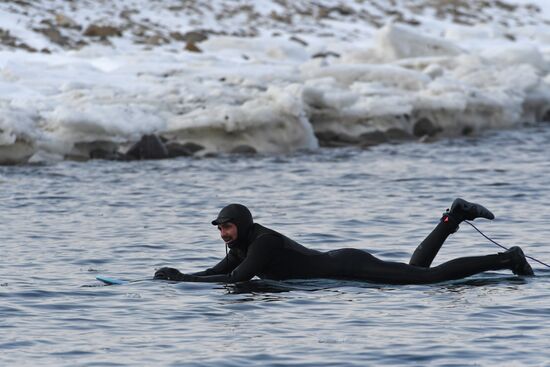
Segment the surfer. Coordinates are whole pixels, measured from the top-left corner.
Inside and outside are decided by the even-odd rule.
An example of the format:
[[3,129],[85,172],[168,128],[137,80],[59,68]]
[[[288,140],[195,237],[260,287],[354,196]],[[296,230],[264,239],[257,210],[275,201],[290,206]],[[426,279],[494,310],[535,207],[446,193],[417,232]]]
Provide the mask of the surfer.
[[458,198],[444,214],[436,227],[415,250],[408,264],[381,260],[369,253],[360,249],[346,248],[323,252],[307,248],[282,234],[254,222],[251,214],[246,206],[239,204],[231,204],[223,208],[212,222],[219,229],[221,237],[230,249],[225,258],[213,267],[203,271],[190,274],[183,274],[177,269],[165,267],[156,271],[154,278],[178,281],[203,282],[223,282],[232,283],[250,280],[255,276],[264,279],[282,280],[289,279],[322,278],[360,280],[379,283],[394,284],[420,284],[433,283],[464,278],[485,271],[507,269],[518,275],[530,276],[534,274],[520,247],[513,247],[504,252],[490,255],[457,258],[430,268],[433,260],[448,236],[457,231],[461,221],[479,218],[494,219],[494,215],[487,209],[481,205]]

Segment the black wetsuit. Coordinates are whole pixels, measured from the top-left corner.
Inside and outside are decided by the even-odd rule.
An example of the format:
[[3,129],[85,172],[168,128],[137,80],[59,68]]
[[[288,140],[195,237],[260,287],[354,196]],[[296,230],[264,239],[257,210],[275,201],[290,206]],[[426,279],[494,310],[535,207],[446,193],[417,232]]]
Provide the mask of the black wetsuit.
[[[249,212],[241,215],[242,208],[236,208],[236,214],[223,219],[238,224],[239,241],[233,244],[227,256],[212,268],[193,274],[182,274],[175,270],[176,274],[167,278],[174,280],[202,282],[239,282],[249,280],[255,276],[264,279],[282,280],[289,279],[328,278],[362,280],[371,282],[393,284],[415,284],[432,283],[463,278],[488,270],[510,269],[512,265],[512,258],[506,252],[492,255],[458,258],[430,268],[431,263],[447,237],[457,229],[458,222],[448,219],[441,221],[425,240],[420,244],[414,253],[409,264],[381,260],[363,250],[347,248],[323,252],[309,249],[281,234],[258,224],[253,224]],[[212,224],[218,224],[218,219]]]

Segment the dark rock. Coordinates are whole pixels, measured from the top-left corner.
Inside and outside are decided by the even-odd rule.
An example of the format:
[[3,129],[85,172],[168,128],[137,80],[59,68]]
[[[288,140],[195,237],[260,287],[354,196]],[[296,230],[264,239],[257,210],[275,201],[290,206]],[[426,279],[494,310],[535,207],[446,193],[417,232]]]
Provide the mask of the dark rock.
[[9,30],[7,30],[0,28],[0,42],[3,44],[10,46],[14,46],[16,43],[17,39],[11,35]]
[[88,43],[82,39],[80,39],[76,41],[76,43],[75,47],[78,49],[82,48],[83,47],[88,45]]
[[323,131],[319,132],[314,132],[319,142],[322,147],[339,147],[352,145],[356,145],[360,144],[359,139],[348,135],[338,134],[331,131]]
[[95,159],[110,160],[121,161],[128,160],[127,156],[121,153],[115,151],[99,148],[95,148],[97,149],[92,149],[89,154],[90,155],[90,159]]
[[181,144],[176,142],[170,142],[165,145],[168,152],[168,157],[173,158],[184,156],[191,156],[193,155],[193,151],[184,145]]
[[199,48],[198,48],[194,42],[189,41],[184,48],[184,49],[188,51],[193,52],[201,53],[203,51]]
[[466,136],[470,135],[474,132],[474,128],[470,126],[464,126],[461,132],[462,134],[462,135]]
[[345,16],[349,16],[354,14],[355,12],[352,8],[345,6],[334,6],[332,7],[323,7],[319,8],[317,15],[317,18],[322,19],[327,18],[331,18],[331,13],[337,13],[340,15]]
[[280,14],[274,11],[271,11],[271,13],[269,15],[270,18],[278,22],[284,23],[290,25],[292,24],[292,15],[288,13],[284,14]]
[[257,154],[257,150],[253,147],[246,145],[239,145],[231,150],[231,153],[236,154],[250,155]]
[[434,124],[429,118],[422,117],[414,124],[413,128],[413,132],[414,136],[419,137],[427,136],[432,137],[442,131],[442,129]]
[[37,50],[30,46],[25,43],[21,42],[10,34],[9,30],[5,30],[1,28],[0,29],[0,44],[3,44],[7,46],[15,48],[19,48],[30,52],[36,52]]
[[195,154],[197,152],[205,149],[205,147],[201,145],[192,142],[188,142],[184,144],[181,146],[191,152],[191,154]]
[[138,10],[130,9],[125,9],[120,12],[119,16],[124,19],[129,20],[130,20],[132,15],[139,14],[139,12]]
[[408,132],[401,129],[395,128],[389,128],[385,133],[388,139],[391,140],[408,140],[413,138],[413,136],[409,133]]
[[179,32],[170,32],[169,34],[172,39],[176,41],[186,41],[183,34]]
[[175,12],[182,11],[186,9],[186,6],[184,5],[173,5],[168,7],[168,10]]
[[549,110],[545,111],[541,118],[541,121],[544,122],[550,122],[550,108]]
[[347,16],[354,14],[355,12],[352,8],[345,6],[341,5],[343,6],[335,6],[329,9],[331,13],[332,12],[336,12],[340,14],[340,15]]
[[36,29],[34,30],[40,33],[41,33],[49,39],[50,41],[63,47],[67,47],[71,46],[71,42],[70,38],[67,37],[62,34],[61,33],[58,28],[52,25],[50,25],[46,28],[42,28]]
[[366,147],[380,144],[388,141],[386,134],[382,132],[377,130],[372,132],[364,133],[359,136],[360,144],[362,147]]
[[290,41],[294,41],[294,42],[298,43],[303,46],[308,46],[308,43],[305,41],[295,36],[293,36],[289,38]]
[[94,24],[90,24],[84,32],[84,36],[93,37],[98,37],[105,38],[115,36],[119,37],[122,36],[122,32],[119,28],[112,26],[101,26]]
[[313,56],[312,54],[312,58],[326,58],[332,56],[330,57],[340,58],[341,55],[335,52],[329,51],[325,52],[323,52],[315,53]]
[[208,152],[202,156],[204,157],[202,158],[215,158],[219,156],[219,154],[215,152]]
[[202,42],[208,39],[208,35],[206,32],[202,31],[191,31],[184,34],[182,34],[178,32],[174,32],[170,33],[170,35],[174,40],[179,41],[187,42],[198,43]]
[[150,135],[144,135],[139,142],[135,144],[128,150],[126,154],[129,158],[136,159],[161,159],[168,158],[169,155],[166,147],[161,140],[157,135],[152,134]]

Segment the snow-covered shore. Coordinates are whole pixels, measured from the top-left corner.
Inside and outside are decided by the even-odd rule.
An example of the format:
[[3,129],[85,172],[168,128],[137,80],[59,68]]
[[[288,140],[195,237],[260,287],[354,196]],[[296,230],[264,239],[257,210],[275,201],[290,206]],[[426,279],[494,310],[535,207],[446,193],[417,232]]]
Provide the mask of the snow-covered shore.
[[444,135],[470,134],[489,128],[508,128],[550,119],[550,8],[542,1],[455,1],[443,2],[421,1],[320,1],[316,2],[275,0],[245,1],[50,1],[6,1],[0,5],[0,164],[66,159],[88,159],[93,151],[124,152],[145,134],[157,134],[174,143],[195,143],[204,147],[199,154],[229,152],[249,146],[250,151],[273,153],[315,148],[321,145],[368,145],[396,139],[424,139]]

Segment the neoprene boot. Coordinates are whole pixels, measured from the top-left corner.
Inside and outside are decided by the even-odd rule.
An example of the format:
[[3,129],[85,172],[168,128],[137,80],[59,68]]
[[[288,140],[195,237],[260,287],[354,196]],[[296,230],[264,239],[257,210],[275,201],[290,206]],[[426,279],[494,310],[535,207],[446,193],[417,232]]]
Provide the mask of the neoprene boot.
[[457,198],[453,202],[449,211],[448,210],[448,215],[461,222],[464,220],[473,220],[477,218],[484,218],[492,220],[496,217],[491,212],[483,206],[479,204],[469,202],[461,198]]
[[481,217],[489,219],[494,219],[494,215],[484,207],[478,204],[468,202],[460,198],[456,198],[452,204],[451,208],[446,211],[443,215],[440,222],[436,227],[422,242],[415,250],[409,262],[410,265],[428,268],[437,254],[447,237],[458,230],[460,223],[465,220],[472,220]]
[[521,248],[517,246],[513,246],[504,253],[508,254],[510,256],[512,265],[511,264],[511,269],[515,275],[529,276],[533,276],[534,272],[531,267],[527,261],[525,256]]

